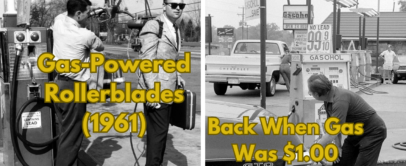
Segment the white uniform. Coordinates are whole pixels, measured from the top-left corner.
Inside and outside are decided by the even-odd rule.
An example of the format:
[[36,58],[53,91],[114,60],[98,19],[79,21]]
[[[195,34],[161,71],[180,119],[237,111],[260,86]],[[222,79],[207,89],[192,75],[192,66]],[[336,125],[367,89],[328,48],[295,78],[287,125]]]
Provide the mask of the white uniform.
[[392,70],[393,68],[393,61],[396,56],[396,55],[394,51],[389,51],[387,50],[383,52],[382,51],[381,56],[385,59],[385,63],[383,65],[383,69],[386,70]]

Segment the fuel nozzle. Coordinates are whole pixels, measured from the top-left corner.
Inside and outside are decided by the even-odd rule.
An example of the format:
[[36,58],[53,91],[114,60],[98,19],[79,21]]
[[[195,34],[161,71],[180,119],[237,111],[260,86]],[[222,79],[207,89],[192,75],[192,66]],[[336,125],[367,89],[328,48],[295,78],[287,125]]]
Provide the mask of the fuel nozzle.
[[17,56],[21,56],[21,55],[23,51],[23,49],[22,44],[19,43],[15,45],[16,53]]

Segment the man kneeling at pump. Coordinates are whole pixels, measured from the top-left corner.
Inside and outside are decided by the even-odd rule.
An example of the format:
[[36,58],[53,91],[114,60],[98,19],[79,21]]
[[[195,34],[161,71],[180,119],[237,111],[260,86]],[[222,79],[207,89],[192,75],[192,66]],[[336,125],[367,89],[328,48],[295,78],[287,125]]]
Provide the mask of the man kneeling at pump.
[[[352,123],[363,123],[364,134],[360,135],[348,135],[344,142],[343,146],[337,145],[340,155],[333,165],[352,166],[369,166],[376,165],[379,156],[383,141],[384,141],[387,135],[387,130],[384,122],[372,107],[361,97],[357,94],[351,91],[333,86],[326,76],[322,75],[312,75],[308,80],[309,95],[312,95],[316,100],[323,101],[328,117],[336,117],[340,120],[339,125],[347,122]],[[333,135],[325,134],[321,139],[316,142],[320,144],[324,147],[337,138],[337,135]]]

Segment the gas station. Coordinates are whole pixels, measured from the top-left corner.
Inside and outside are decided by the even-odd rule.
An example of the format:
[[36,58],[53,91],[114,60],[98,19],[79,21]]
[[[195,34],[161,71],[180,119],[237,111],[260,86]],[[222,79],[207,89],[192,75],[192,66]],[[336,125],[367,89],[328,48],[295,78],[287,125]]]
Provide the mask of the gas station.
[[[54,103],[44,103],[43,95],[44,93],[44,83],[50,82],[54,81],[55,73],[44,73],[39,70],[37,66],[38,57],[43,53],[47,52],[52,53],[53,43],[52,29],[44,27],[31,27],[29,23],[31,0],[5,0],[5,11],[0,28],[0,52],[1,58],[0,89],[1,129],[2,127],[1,137],[3,152],[0,165],[4,164],[8,166],[21,165],[38,165],[49,166],[54,165],[55,150],[56,146],[55,142],[59,137],[63,133],[59,133],[61,125],[57,125],[61,120],[61,114],[54,110]],[[116,5],[114,0],[105,0],[105,7],[93,11],[92,16],[100,18],[102,14],[106,19],[112,19],[121,13],[129,15],[133,18],[126,25],[131,29],[136,29],[140,30],[148,18],[141,20],[137,20],[129,13],[120,9],[121,0]],[[122,75],[121,71],[114,73],[104,73],[104,83],[115,82],[117,78]],[[85,159],[91,161],[85,153],[80,152],[79,163],[84,164]]]
[[[368,46],[368,38],[374,40],[379,44],[379,8],[378,12],[370,8],[358,8],[358,1],[352,0],[327,0],[333,3],[333,11],[326,20],[321,24],[312,24],[312,14],[308,14],[307,17],[297,17],[293,19],[284,16],[284,26],[285,30],[293,30],[294,36],[294,43],[292,48],[294,52],[291,57],[291,65],[290,104],[288,107],[292,113],[289,120],[295,123],[318,123],[321,128],[320,135],[306,135],[300,136],[305,146],[309,147],[318,139],[327,132],[324,131],[324,123],[328,117],[322,101],[315,100],[309,93],[307,79],[314,74],[321,74],[326,76],[334,86],[345,89],[369,95],[376,94],[388,94],[384,92],[370,89],[381,84],[381,75],[378,70],[378,55],[383,51],[378,44]],[[357,9],[350,9],[353,13],[349,14],[361,16],[359,22],[359,36],[355,36],[354,29],[348,30],[358,25],[351,21],[356,20],[345,20],[346,29],[345,34],[353,34],[352,38],[347,36],[343,39],[342,32],[340,35],[340,22],[341,8],[351,8],[357,6]],[[291,13],[312,13],[311,1],[307,1],[308,5],[284,5],[284,12]],[[369,36],[365,36],[365,17],[376,17],[378,18],[373,25],[369,27]],[[337,139],[332,142],[341,146],[344,140],[340,134]],[[363,26],[363,30],[361,30],[361,17],[364,19]],[[378,29],[377,34],[371,32],[374,28]],[[305,29],[303,24],[308,24]],[[351,27],[347,22],[351,22]],[[347,13],[345,19],[348,19]],[[386,24],[389,18],[386,18]],[[376,59],[372,55],[376,55]],[[391,33],[396,33],[396,30]],[[388,40],[388,37],[383,40]],[[356,41],[357,47],[356,46],[354,40]],[[343,46],[344,40],[346,42]]]

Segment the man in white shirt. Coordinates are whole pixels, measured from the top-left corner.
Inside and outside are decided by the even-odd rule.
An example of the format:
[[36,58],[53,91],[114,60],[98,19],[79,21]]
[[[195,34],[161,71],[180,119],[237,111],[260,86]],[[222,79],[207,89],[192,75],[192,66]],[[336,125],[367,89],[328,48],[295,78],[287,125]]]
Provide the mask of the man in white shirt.
[[[391,82],[389,78],[390,77],[389,75],[392,70],[393,70],[393,61],[396,56],[397,56],[393,50],[392,52],[392,46],[390,45],[388,45],[388,49],[382,52],[379,56],[383,58],[384,58],[383,71],[383,83],[391,84]],[[389,82],[386,82],[386,76],[388,75]]]
[[[89,16],[91,3],[89,0],[68,0],[67,5],[67,14],[60,14],[55,18],[53,28],[54,45],[53,52],[56,60],[61,59],[69,59],[71,60],[78,59],[84,62],[89,62],[90,56],[90,50],[103,51],[104,47],[102,42],[95,34],[84,27]],[[78,103],[73,102],[69,103],[55,103],[56,110],[62,114],[62,122],[60,122],[62,129],[61,134],[57,143],[57,147],[55,165],[60,166],[65,166],[77,165],[77,157],[83,137],[82,126],[82,120],[86,110],[86,103]],[[59,73],[55,79],[60,91],[67,89],[74,90],[74,82],[85,82],[89,80],[90,76],[90,69],[86,68],[82,68],[80,72],[76,73]]]

